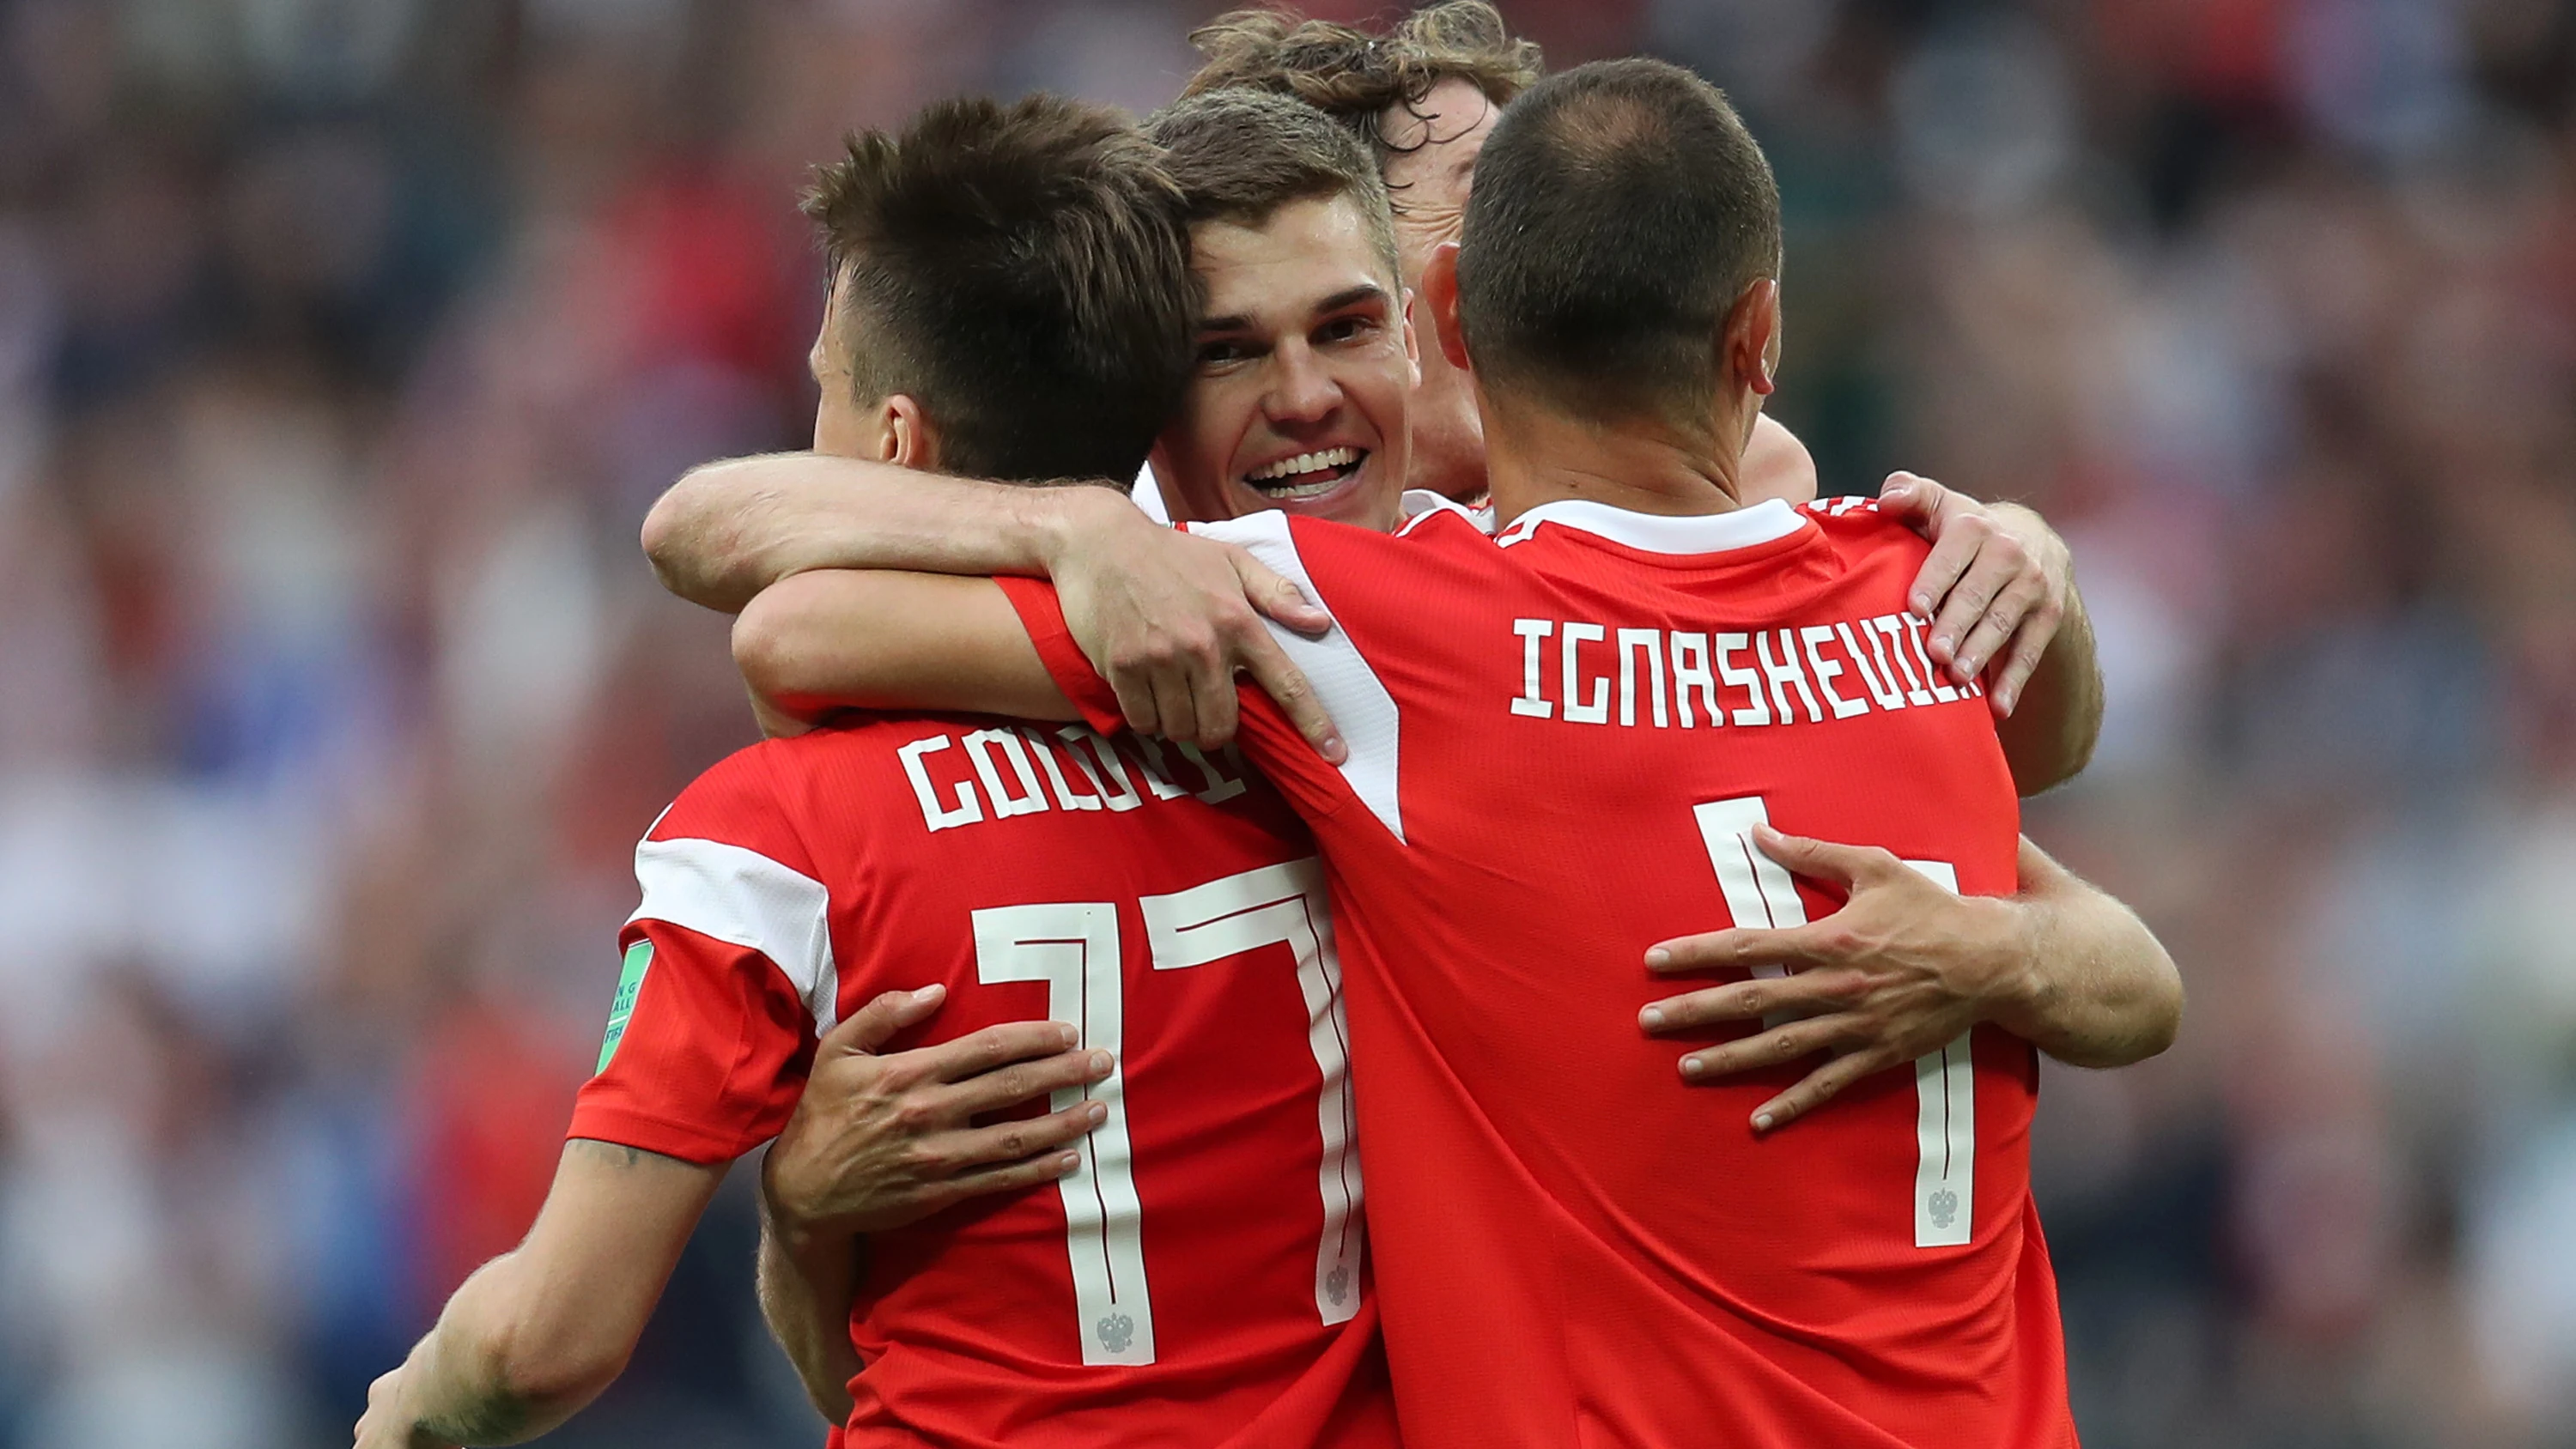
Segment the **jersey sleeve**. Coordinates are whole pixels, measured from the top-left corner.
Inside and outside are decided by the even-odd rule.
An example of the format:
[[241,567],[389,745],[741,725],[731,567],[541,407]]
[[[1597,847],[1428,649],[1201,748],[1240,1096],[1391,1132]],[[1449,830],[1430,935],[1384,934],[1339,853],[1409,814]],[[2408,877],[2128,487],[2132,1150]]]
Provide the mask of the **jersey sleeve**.
[[1246,752],[1310,820],[1359,803],[1402,839],[1398,784],[1399,714],[1396,701],[1350,626],[1355,612],[1369,612],[1371,602],[1342,584],[1343,577],[1385,571],[1393,562],[1385,552],[1403,546],[1392,538],[1339,524],[1297,519],[1283,512],[1267,511],[1233,519],[1186,525],[1191,531],[1242,547],[1267,567],[1298,586],[1306,598],[1334,619],[1334,627],[1318,639],[1264,619],[1284,655],[1304,675],[1350,751],[1338,768],[1324,761],[1272,699],[1257,687],[1245,687],[1242,742]]
[[828,1027],[837,990],[828,933],[828,892],[777,802],[758,746],[720,764],[688,788],[648,833],[635,854],[642,903],[620,934],[622,967],[595,1075],[577,1096],[568,1136],[606,1141],[701,1163],[725,1162],[776,1135],[801,1092],[818,1031]]
[[[1384,536],[1333,524],[1320,524],[1310,536],[1282,512],[1267,511],[1236,519],[1185,525],[1190,531],[1243,547],[1271,569],[1294,582],[1338,624],[1319,640],[1265,619],[1283,653],[1306,677],[1350,749],[1350,759],[1338,769],[1323,760],[1264,691],[1245,686],[1242,743],[1250,756],[1308,819],[1332,813],[1357,800],[1400,835],[1396,774],[1398,723],[1396,704],[1349,631],[1339,626],[1327,570],[1310,568],[1309,552],[1344,539],[1355,552],[1399,546]],[[1094,728],[1113,735],[1126,727],[1115,693],[1071,639],[1057,593],[1044,579],[998,578],[1056,684]]]
[[1125,729],[1125,718],[1114,691],[1073,641],[1054,585],[1047,580],[1004,575],[995,579],[1011,603],[1054,682],[1090,726],[1104,735],[1114,735]]

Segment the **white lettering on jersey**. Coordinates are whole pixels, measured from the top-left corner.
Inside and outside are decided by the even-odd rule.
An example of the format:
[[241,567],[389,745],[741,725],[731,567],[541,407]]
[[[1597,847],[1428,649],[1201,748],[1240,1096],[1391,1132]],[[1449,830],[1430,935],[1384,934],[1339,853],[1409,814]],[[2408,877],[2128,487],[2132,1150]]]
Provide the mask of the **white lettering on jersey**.
[[1871,660],[1855,642],[1850,621],[1838,622],[1834,627],[1848,657],[1852,659],[1871,698],[1880,710],[1893,710],[1906,707],[1903,691],[1896,687],[1884,653],[1882,636],[1865,620],[1860,625],[1862,633],[1870,642],[1876,661],[1876,670],[1872,668]]
[[[1067,743],[1067,753],[1089,781],[1111,812],[1123,812],[1137,808],[1142,802],[1117,753],[1106,738],[1083,725],[1065,725],[1058,730],[1058,737]],[[1101,769],[1094,771],[1093,760],[1098,762]]]
[[1524,691],[1511,704],[1511,713],[1545,719],[1553,716],[1554,705],[1542,697],[1540,680],[1541,658],[1541,642],[1554,634],[1555,621],[1538,619],[1515,619],[1514,630],[1522,638],[1524,649]]
[[[1053,791],[1059,808],[1070,811],[1103,809],[1103,798],[1097,791],[1079,792],[1073,789],[1057,762],[1055,752],[1032,727],[1022,726],[1018,731],[1028,742]],[[1073,755],[1074,763],[1088,774],[1088,769],[1078,753]]]
[[1757,632],[1754,643],[1763,676],[1769,683],[1772,699],[1782,723],[1792,722],[1794,713],[1783,686],[1793,686],[1797,695],[1804,701],[1810,723],[1821,721],[1823,714],[1799,664],[1793,630],[1785,628],[1778,631],[1781,659],[1775,662],[1772,656],[1772,631]]
[[1563,718],[1574,723],[1603,724],[1609,720],[1607,700],[1610,685],[1606,675],[1592,680],[1588,702],[1584,700],[1579,675],[1579,651],[1581,643],[1605,640],[1607,632],[1602,624],[1582,622],[1565,622],[1560,630],[1564,703]]
[[[1906,701],[1911,706],[1926,706],[1936,702],[1932,692],[1925,688],[1906,655],[1902,621],[1895,615],[1883,615],[1864,621],[1864,628],[1873,631],[1873,649],[1875,653],[1881,640],[1894,641],[1893,659],[1903,673],[1906,685]],[[1887,657],[1882,653],[1881,663],[1883,668]]]
[[1694,632],[1672,631],[1670,635],[1670,654],[1674,685],[1674,701],[1681,728],[1695,727],[1691,696],[1695,689],[1699,695],[1709,724],[1713,728],[1723,725],[1726,721],[1717,701],[1715,681],[1710,670],[1710,636]]
[[1620,628],[1616,635],[1619,664],[1619,724],[1633,727],[1636,722],[1636,665],[1641,649],[1645,660],[1645,676],[1651,688],[1651,719],[1656,728],[1668,727],[1661,630]]
[[[1138,808],[1148,799],[1169,800],[1191,796],[1214,805],[1245,793],[1246,771],[1231,747],[1214,760],[1188,744],[1177,748],[1200,783],[1193,789],[1177,784],[1160,742],[1126,735],[1115,743],[1083,725],[1066,725],[1051,736],[1037,727],[1013,724],[960,734],[933,734],[903,745],[896,752],[928,829],[935,831],[1056,811],[1120,813]],[[1145,784],[1141,791],[1131,770],[1141,774]]]
[[[965,736],[964,745],[992,807],[994,819],[1041,812],[1049,809],[1035,770],[1018,733],[1004,729],[984,729]],[[997,746],[1005,751],[1021,792],[1016,797],[1001,778],[991,752]]]
[[1162,753],[1160,742],[1148,736],[1130,736],[1140,749],[1143,771],[1148,789],[1158,799],[1172,799],[1188,793],[1174,781]]
[[1240,772],[1244,769],[1239,752],[1231,742],[1220,751],[1235,767],[1237,774],[1230,776],[1193,744],[1180,743],[1177,748],[1206,781],[1205,787],[1194,792],[1201,801],[1215,804],[1244,793],[1245,786]]
[[821,882],[746,847],[700,838],[642,841],[636,850],[635,869],[643,900],[628,921],[657,920],[760,953],[780,970],[812,1013],[818,1034],[829,1030],[836,1018],[839,981],[828,929],[828,891]]
[[[1512,621],[1524,661],[1522,692],[1507,701],[1511,716],[1630,727],[1683,728],[1820,723],[1977,696],[1978,686],[1944,686],[1921,644],[1922,622],[1905,615],[1889,614],[1753,632],[1701,632],[1608,626],[1589,622],[1522,618]],[[1554,696],[1539,662],[1541,640],[1559,640]],[[1607,642],[1615,652],[1617,704],[1612,709],[1610,661],[1580,652],[1583,645]]]
[[1940,702],[1949,702],[1958,698],[1961,692],[1944,682],[1941,673],[1930,660],[1924,642],[1923,634],[1925,623],[1909,613],[1901,617],[1916,659],[1922,664],[1933,698]]
[[1859,700],[1845,699],[1834,691],[1831,681],[1844,673],[1843,666],[1817,653],[1818,640],[1830,641],[1835,637],[1832,626],[1810,626],[1799,631],[1799,638],[1804,642],[1807,660],[1817,689],[1830,704],[1834,719],[1846,718],[1867,712],[1868,706]]
[[1750,704],[1732,710],[1731,719],[1734,724],[1748,726],[1771,724],[1772,714],[1763,692],[1759,675],[1754,670],[1737,668],[1729,661],[1748,648],[1751,639],[1745,633],[1714,634],[1714,655],[1720,677],[1728,686],[1746,690]]
[[898,757],[923,811],[927,827],[933,831],[980,822],[984,818],[971,785],[960,781],[956,788],[958,802],[955,808],[942,807],[933,789],[922,758],[933,752],[949,749],[954,742],[949,736],[939,735],[912,742],[898,749]]

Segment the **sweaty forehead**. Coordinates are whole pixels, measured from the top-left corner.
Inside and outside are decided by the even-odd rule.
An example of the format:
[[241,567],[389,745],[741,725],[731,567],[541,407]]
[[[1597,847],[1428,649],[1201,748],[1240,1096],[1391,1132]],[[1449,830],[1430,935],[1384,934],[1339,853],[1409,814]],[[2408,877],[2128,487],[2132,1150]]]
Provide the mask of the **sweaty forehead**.
[[1397,294],[1355,203],[1344,197],[1292,202],[1255,227],[1228,220],[1203,221],[1192,227],[1193,267],[1204,284],[1209,318],[1298,318],[1322,300],[1368,284]]

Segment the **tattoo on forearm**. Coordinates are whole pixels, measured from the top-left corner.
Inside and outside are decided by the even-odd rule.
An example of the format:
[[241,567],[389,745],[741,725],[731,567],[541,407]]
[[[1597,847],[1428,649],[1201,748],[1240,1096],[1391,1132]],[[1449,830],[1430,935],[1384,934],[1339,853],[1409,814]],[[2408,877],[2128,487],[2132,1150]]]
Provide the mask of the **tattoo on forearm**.
[[492,1443],[515,1439],[528,1431],[533,1417],[530,1405],[513,1394],[497,1393],[448,1415],[424,1416],[417,1421],[418,1430],[435,1438],[465,1445]]
[[696,1166],[681,1159],[621,1144],[607,1142],[595,1139],[574,1138],[569,1141],[569,1147],[584,1154],[625,1167],[633,1167],[648,1161],[686,1166]]

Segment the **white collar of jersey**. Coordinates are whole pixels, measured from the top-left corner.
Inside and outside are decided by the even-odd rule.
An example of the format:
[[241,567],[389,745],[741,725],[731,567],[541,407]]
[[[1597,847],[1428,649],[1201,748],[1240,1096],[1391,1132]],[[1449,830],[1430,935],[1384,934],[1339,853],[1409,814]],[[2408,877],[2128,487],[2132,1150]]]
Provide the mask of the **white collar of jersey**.
[[1528,510],[1497,536],[1497,543],[1508,546],[1528,539],[1541,523],[1550,523],[1592,534],[1638,551],[1680,556],[1723,552],[1767,543],[1788,536],[1806,523],[1799,513],[1780,500],[1774,499],[1719,514],[1683,516],[1645,514],[1586,500],[1558,500]]
[[1494,518],[1491,508],[1471,509],[1435,491],[1426,489],[1407,489],[1400,494],[1399,505],[1401,521],[1397,531],[1401,533],[1423,518],[1442,512],[1454,513],[1466,519],[1480,531],[1490,535],[1494,532]]

